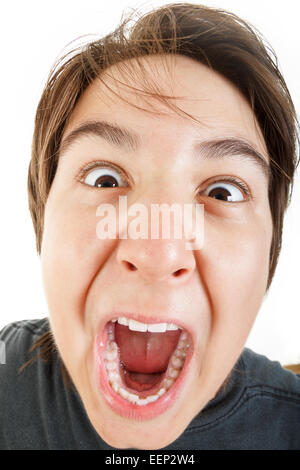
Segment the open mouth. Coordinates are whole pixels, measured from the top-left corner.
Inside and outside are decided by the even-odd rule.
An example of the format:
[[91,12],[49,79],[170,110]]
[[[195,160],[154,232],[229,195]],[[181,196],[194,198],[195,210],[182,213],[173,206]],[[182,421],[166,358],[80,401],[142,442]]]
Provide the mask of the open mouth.
[[175,393],[183,375],[191,342],[191,337],[189,333],[174,323],[143,323],[127,317],[117,317],[108,322],[104,329],[98,350],[102,373],[101,386],[105,388],[110,397],[107,401],[113,406],[111,397],[115,399],[118,408],[128,406],[143,413],[142,409],[154,410],[154,404],[159,412],[159,403],[167,406],[172,402],[171,397],[175,398]]

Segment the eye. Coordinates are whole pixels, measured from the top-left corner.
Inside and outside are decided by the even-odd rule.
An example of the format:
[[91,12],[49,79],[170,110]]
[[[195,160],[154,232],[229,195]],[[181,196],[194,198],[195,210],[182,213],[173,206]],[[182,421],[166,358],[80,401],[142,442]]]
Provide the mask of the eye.
[[90,186],[101,188],[111,188],[123,186],[127,186],[126,182],[118,170],[107,166],[100,167],[99,164],[96,168],[92,169],[86,168],[83,172],[82,176],[81,181]]
[[[231,184],[226,182],[216,182],[206,187],[208,188],[204,191],[204,195],[220,200],[227,202],[237,202],[244,201],[245,197],[243,191],[249,196],[249,192],[245,186],[240,182],[235,182],[235,184]],[[236,185],[238,184],[241,188],[240,190]]]

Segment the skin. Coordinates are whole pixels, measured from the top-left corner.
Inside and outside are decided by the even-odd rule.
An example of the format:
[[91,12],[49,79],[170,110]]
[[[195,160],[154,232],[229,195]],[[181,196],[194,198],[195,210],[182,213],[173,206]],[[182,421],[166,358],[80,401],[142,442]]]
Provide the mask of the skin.
[[[91,423],[102,438],[113,447],[124,448],[158,449],[166,446],[180,436],[193,418],[216,394],[230,373],[242,351],[262,302],[267,286],[272,229],[267,179],[255,165],[238,157],[210,160],[194,154],[193,145],[211,138],[235,137],[245,139],[269,161],[264,141],[250,107],[238,90],[224,78],[193,60],[182,56],[169,57],[151,56],[140,60],[165,93],[176,97],[173,103],[197,118],[200,124],[180,115],[153,98],[146,98],[115,82],[116,78],[141,89],[145,85],[132,61],[133,74],[126,76],[113,65],[104,80],[130,103],[156,112],[151,114],[127,104],[111,92],[98,80],[94,81],[81,97],[63,134],[63,139],[79,124],[88,119],[104,120],[132,130],[141,136],[142,146],[136,151],[115,147],[99,137],[85,137],[73,144],[60,158],[56,175],[47,201],[41,257],[43,277],[52,331],[61,356],[80,395]],[[160,322],[181,321],[192,334],[194,351],[185,385],[172,407],[156,418],[144,421],[122,417],[110,409],[93,384],[93,346],[99,322],[114,309],[158,317]],[[151,203],[203,203],[205,212],[205,239],[203,249],[196,251],[185,250],[185,239],[99,240],[96,235],[96,209],[102,202],[117,205],[119,195],[128,195],[128,204],[143,203],[148,207]],[[96,188],[80,182],[78,176],[82,167],[97,159],[107,160],[118,166],[128,177],[126,186],[114,188]],[[251,191],[251,196],[240,202],[221,201],[204,194],[209,185],[225,176],[233,176],[243,181]],[[177,277],[172,274],[179,269],[183,269]],[[133,272],[129,263],[137,267]]]

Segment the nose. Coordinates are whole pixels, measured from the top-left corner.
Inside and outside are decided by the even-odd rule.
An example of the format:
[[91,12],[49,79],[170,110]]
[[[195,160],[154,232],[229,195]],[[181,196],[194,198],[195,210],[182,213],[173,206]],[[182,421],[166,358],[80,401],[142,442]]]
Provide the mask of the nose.
[[119,240],[119,245],[117,253],[117,259],[122,273],[141,278],[145,281],[154,283],[163,281],[173,284],[178,284],[187,282],[192,275],[195,269],[195,259],[192,251],[186,249],[184,240],[176,239],[128,239]]

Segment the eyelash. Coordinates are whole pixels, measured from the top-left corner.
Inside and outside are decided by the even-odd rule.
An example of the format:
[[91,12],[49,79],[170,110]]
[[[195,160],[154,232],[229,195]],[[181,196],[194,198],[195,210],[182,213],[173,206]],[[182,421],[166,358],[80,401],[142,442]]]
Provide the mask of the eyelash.
[[91,162],[87,165],[83,166],[80,170],[78,175],[76,179],[78,179],[82,182],[83,177],[91,170],[100,167],[111,167],[114,169],[121,175],[122,173],[120,169],[118,169],[118,167],[112,163],[107,161],[94,161],[92,162]]
[[[83,179],[89,171],[95,168],[102,167],[110,167],[116,170],[121,177],[123,172],[125,171],[121,171],[117,166],[110,162],[106,161],[94,161],[85,166],[81,168],[78,175],[75,179],[85,185]],[[228,176],[221,178],[222,177],[212,180],[207,186],[212,184],[220,182],[221,183],[226,183],[233,184],[239,188],[243,192],[246,197],[246,200],[253,199],[254,198],[248,186],[242,181],[232,176]],[[129,179],[128,175],[125,173],[127,179]],[[239,202],[245,202],[244,200]]]
[[[221,183],[227,183],[232,184],[236,186],[243,192],[246,197],[246,200],[253,199],[255,199],[254,198],[248,186],[242,181],[232,176],[227,176],[223,178],[219,177],[211,181],[207,186],[209,186],[212,184],[220,182]],[[243,202],[245,201],[240,201]]]

